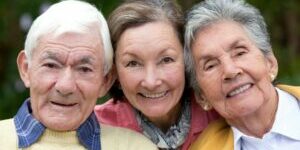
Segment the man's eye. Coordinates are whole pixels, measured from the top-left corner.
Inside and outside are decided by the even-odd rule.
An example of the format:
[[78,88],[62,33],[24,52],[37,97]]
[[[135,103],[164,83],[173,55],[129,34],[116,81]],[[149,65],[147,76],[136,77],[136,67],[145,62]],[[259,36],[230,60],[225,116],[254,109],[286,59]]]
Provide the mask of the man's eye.
[[139,63],[136,61],[129,61],[126,65],[126,67],[135,67],[139,66]]
[[43,66],[48,68],[53,69],[58,68],[58,65],[54,63],[47,63],[43,64]]
[[94,71],[90,68],[88,67],[80,67],[79,69],[80,71],[85,73]]

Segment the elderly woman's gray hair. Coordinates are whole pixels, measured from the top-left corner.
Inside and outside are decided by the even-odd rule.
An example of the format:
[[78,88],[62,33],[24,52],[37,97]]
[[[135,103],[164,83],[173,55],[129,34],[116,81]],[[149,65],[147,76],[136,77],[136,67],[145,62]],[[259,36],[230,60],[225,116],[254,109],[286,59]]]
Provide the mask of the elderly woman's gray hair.
[[212,24],[217,23],[221,21],[233,21],[240,24],[245,30],[249,37],[256,45],[262,52],[265,56],[273,53],[271,47],[270,40],[266,25],[262,16],[259,11],[254,7],[250,5],[245,3],[244,0],[206,0],[194,6],[188,13],[186,17],[185,34],[184,36],[185,42],[184,54],[186,66],[186,70],[190,76],[189,81],[192,87],[197,93],[201,92],[196,80],[192,55],[191,48],[195,39],[195,35],[202,30]]
[[[25,53],[28,58],[30,66],[30,62],[34,48],[36,48],[39,40],[42,36],[46,36],[48,34],[53,34],[57,36],[61,34],[69,32],[80,33],[98,32],[100,35],[102,41],[102,45],[104,49],[104,73],[107,74],[110,70],[112,66],[113,49],[111,44],[109,30],[105,19],[103,15],[98,11],[96,7],[92,6],[86,2],[74,0],[69,0],[62,3],[58,3],[51,6],[48,11],[39,16],[33,23],[27,35],[25,43]],[[93,26],[97,26],[98,30],[97,31],[93,30]]]

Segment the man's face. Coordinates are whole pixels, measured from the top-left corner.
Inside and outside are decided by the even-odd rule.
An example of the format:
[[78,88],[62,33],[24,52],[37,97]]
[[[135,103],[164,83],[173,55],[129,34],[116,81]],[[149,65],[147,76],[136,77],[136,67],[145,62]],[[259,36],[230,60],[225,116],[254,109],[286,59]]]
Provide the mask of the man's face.
[[[104,95],[109,87],[108,79],[106,80],[103,72],[104,52],[100,37],[94,32],[89,34],[67,33],[58,36],[48,35],[40,38],[38,45],[33,51],[31,61],[26,58],[23,50],[18,56],[18,63],[21,76],[26,86],[30,88],[31,104],[33,116],[47,127],[51,129],[60,131],[71,130],[75,130],[86,120],[93,110],[95,104],[98,97]],[[30,65],[26,62],[30,61]]]

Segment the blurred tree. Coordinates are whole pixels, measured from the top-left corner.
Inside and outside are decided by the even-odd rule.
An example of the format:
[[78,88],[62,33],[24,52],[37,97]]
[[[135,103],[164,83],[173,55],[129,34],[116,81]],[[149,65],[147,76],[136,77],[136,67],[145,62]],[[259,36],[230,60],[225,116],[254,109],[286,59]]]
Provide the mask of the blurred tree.
[[[30,26],[32,21],[50,5],[59,0],[1,0],[0,3],[0,79],[0,120],[7,118],[13,117],[19,107],[24,100],[29,95],[22,82],[19,77],[16,65],[16,58],[18,53],[24,46],[24,42],[27,31]],[[278,80],[283,83],[287,83],[296,85],[300,84],[300,25],[300,0],[287,0],[283,1],[279,0],[249,0],[247,1],[257,7],[262,13],[265,18],[268,25],[274,52],[278,60],[280,69],[279,70]],[[107,18],[108,14],[123,0],[85,0],[96,5],[103,13]],[[176,0],[182,7],[184,11],[190,9],[192,5],[199,2],[199,0]],[[99,103],[101,103],[103,99],[100,100]]]

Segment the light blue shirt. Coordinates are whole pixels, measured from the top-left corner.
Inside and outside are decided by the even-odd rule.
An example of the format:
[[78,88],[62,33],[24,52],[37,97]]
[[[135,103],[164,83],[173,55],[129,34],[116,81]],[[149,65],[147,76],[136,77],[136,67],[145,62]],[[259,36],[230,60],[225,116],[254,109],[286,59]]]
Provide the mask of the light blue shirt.
[[274,123],[270,131],[261,138],[262,139],[246,135],[241,132],[236,128],[232,127],[234,138],[234,150],[280,150],[284,149],[289,150],[300,150],[300,102],[293,96],[286,92],[276,88],[279,97],[278,106],[275,118]]

